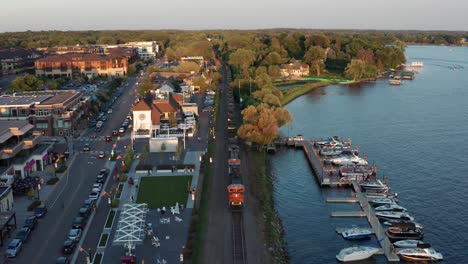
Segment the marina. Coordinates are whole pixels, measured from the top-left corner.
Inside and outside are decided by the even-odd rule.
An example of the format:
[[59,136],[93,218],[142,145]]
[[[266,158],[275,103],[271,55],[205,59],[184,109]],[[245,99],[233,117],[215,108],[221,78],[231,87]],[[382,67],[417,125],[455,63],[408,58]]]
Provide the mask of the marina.
[[[368,165],[367,156],[359,157],[357,147],[351,152],[351,139],[344,140],[335,136],[325,140],[305,139],[300,134],[298,136],[277,141],[275,145],[280,145],[302,149],[316,181],[322,187],[331,188],[348,187],[352,188],[353,193],[352,197],[330,197],[326,199],[326,203],[358,203],[361,211],[331,211],[330,216],[334,218],[366,218],[370,227],[369,232],[362,228],[336,228],[337,233],[344,234],[350,239],[365,237],[371,234],[375,235],[381,247],[372,251],[369,257],[375,254],[383,254],[390,263],[400,261],[400,254],[398,249],[396,250],[393,242],[403,241],[411,238],[422,239],[423,234],[421,229],[417,228],[413,218],[406,213],[406,208],[399,206],[397,196],[389,191],[388,182],[384,176],[383,182],[377,178],[377,165]],[[383,226],[381,221],[392,220],[407,221],[412,225],[404,223],[389,227]],[[342,262],[344,252],[359,250],[348,248],[341,251],[337,258]],[[341,149],[334,155],[330,155],[334,149]],[[443,257],[437,252],[438,261]],[[327,149],[325,154],[322,149]],[[340,151],[346,149],[348,151]]]

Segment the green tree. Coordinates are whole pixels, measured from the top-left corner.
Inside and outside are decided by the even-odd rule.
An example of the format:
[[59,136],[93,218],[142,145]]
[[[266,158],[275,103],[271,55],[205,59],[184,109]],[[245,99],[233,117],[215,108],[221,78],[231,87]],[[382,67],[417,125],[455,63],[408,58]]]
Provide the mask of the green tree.
[[138,86],[137,91],[138,96],[143,97],[144,97],[144,95],[152,90],[154,86],[153,85],[151,78],[147,78]]
[[49,90],[57,90],[59,86],[58,82],[54,81],[49,81],[46,83],[46,87],[47,86]]
[[149,152],[148,147],[149,146],[145,145],[142,150],[142,152],[140,156],[140,160],[144,163],[142,164],[146,164],[146,160],[147,162]]
[[28,75],[16,77],[12,82],[10,86],[7,89],[7,91],[12,92],[33,91],[36,91],[40,89],[44,84],[44,80],[43,82],[42,80],[37,78],[33,75],[28,74]]
[[360,80],[364,75],[366,70],[366,64],[364,61],[356,59],[353,59],[347,66],[345,72],[347,76],[353,78],[354,81]]
[[312,47],[308,49],[303,58],[303,61],[308,64],[316,70],[316,75],[320,77],[321,70],[323,67],[325,58],[326,58],[324,50],[319,46],[312,46]]
[[199,71],[200,69],[200,65],[195,62],[194,62],[188,61],[190,62],[183,62],[178,66],[174,67],[174,71],[177,72],[186,72],[190,73],[191,72],[195,72],[195,73]]
[[249,76],[248,70],[249,66],[250,66],[255,62],[256,58],[255,54],[252,50],[241,48],[232,53],[229,57],[229,63],[238,67],[238,68],[245,76]]

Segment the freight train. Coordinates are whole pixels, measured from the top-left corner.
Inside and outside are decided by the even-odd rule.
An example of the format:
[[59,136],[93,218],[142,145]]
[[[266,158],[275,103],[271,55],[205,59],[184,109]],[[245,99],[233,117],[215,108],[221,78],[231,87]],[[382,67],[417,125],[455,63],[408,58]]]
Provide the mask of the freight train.
[[238,128],[236,120],[234,101],[232,90],[228,89],[228,92],[226,92],[228,110],[227,117],[227,131],[229,144],[228,147],[228,169],[229,185],[227,186],[229,203],[230,208],[235,211],[243,209],[245,196],[245,187],[242,182],[241,165],[240,152],[240,148],[237,136],[237,132]]

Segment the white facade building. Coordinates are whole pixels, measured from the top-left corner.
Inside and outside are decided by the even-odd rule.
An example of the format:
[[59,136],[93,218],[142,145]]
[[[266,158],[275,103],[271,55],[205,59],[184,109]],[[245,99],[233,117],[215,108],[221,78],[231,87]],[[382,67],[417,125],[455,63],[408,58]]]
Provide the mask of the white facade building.
[[154,58],[157,56],[155,55],[159,53],[159,44],[155,41],[149,41],[145,42],[129,42],[124,44],[123,46],[136,48],[138,52],[138,54],[141,60],[152,59],[150,58]]

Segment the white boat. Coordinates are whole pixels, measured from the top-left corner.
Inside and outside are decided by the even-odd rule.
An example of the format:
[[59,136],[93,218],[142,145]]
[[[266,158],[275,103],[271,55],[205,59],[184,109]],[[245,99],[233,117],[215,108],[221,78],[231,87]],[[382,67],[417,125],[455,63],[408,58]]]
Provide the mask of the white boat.
[[398,253],[404,260],[415,261],[434,261],[443,260],[443,258],[442,254],[437,252],[432,248],[404,248],[406,249],[401,249]]
[[399,79],[390,79],[389,82],[390,85],[401,85],[402,83],[403,82]]
[[370,190],[383,189],[388,189],[388,186],[384,184],[379,180],[378,179],[375,181],[368,181],[360,182],[359,184],[362,189]]
[[404,219],[412,221],[415,219],[408,214],[404,212],[388,211],[377,211],[379,212],[375,212],[375,214],[378,218],[385,219]]
[[361,158],[354,154],[350,155],[348,155],[335,158],[331,159],[330,162],[336,165],[345,166],[353,166],[351,165],[360,166],[364,166],[368,165],[368,163],[365,159]]
[[376,211],[394,211],[405,212],[407,209],[403,207],[396,204],[387,204],[379,206],[374,209]]
[[347,248],[341,250],[338,255],[336,255],[337,260],[344,262],[362,260],[369,258],[373,255],[379,251],[379,249],[377,248],[365,246],[356,246]]
[[340,167],[340,175],[343,177],[349,176],[350,177],[364,178],[373,174],[373,171],[370,169],[366,167],[360,166],[349,166],[345,167]]
[[342,148],[324,148],[320,150],[320,154],[323,156],[331,156],[338,155],[342,154],[344,149]]
[[420,245],[424,244],[424,242],[420,240],[408,239],[410,240],[401,240],[394,243],[393,243],[395,247],[400,248],[417,248],[419,244]]
[[363,228],[355,227],[357,228],[352,228],[348,229],[343,232],[342,233],[343,238],[348,239],[364,239],[369,237],[372,233],[373,232],[369,229],[367,228]]
[[407,220],[403,220],[399,219],[401,220],[389,220],[382,223],[386,226],[397,226],[406,225],[410,224],[415,226],[414,227],[419,229],[423,229],[423,226],[420,224],[416,222]]
[[316,145],[323,146],[339,147],[343,146],[343,143],[340,142],[338,137],[336,136],[333,137],[323,141],[319,141],[315,143]]
[[397,203],[395,199],[389,198],[377,198],[379,199],[374,199],[369,202],[371,203],[375,206],[379,206],[389,204],[395,204]]

